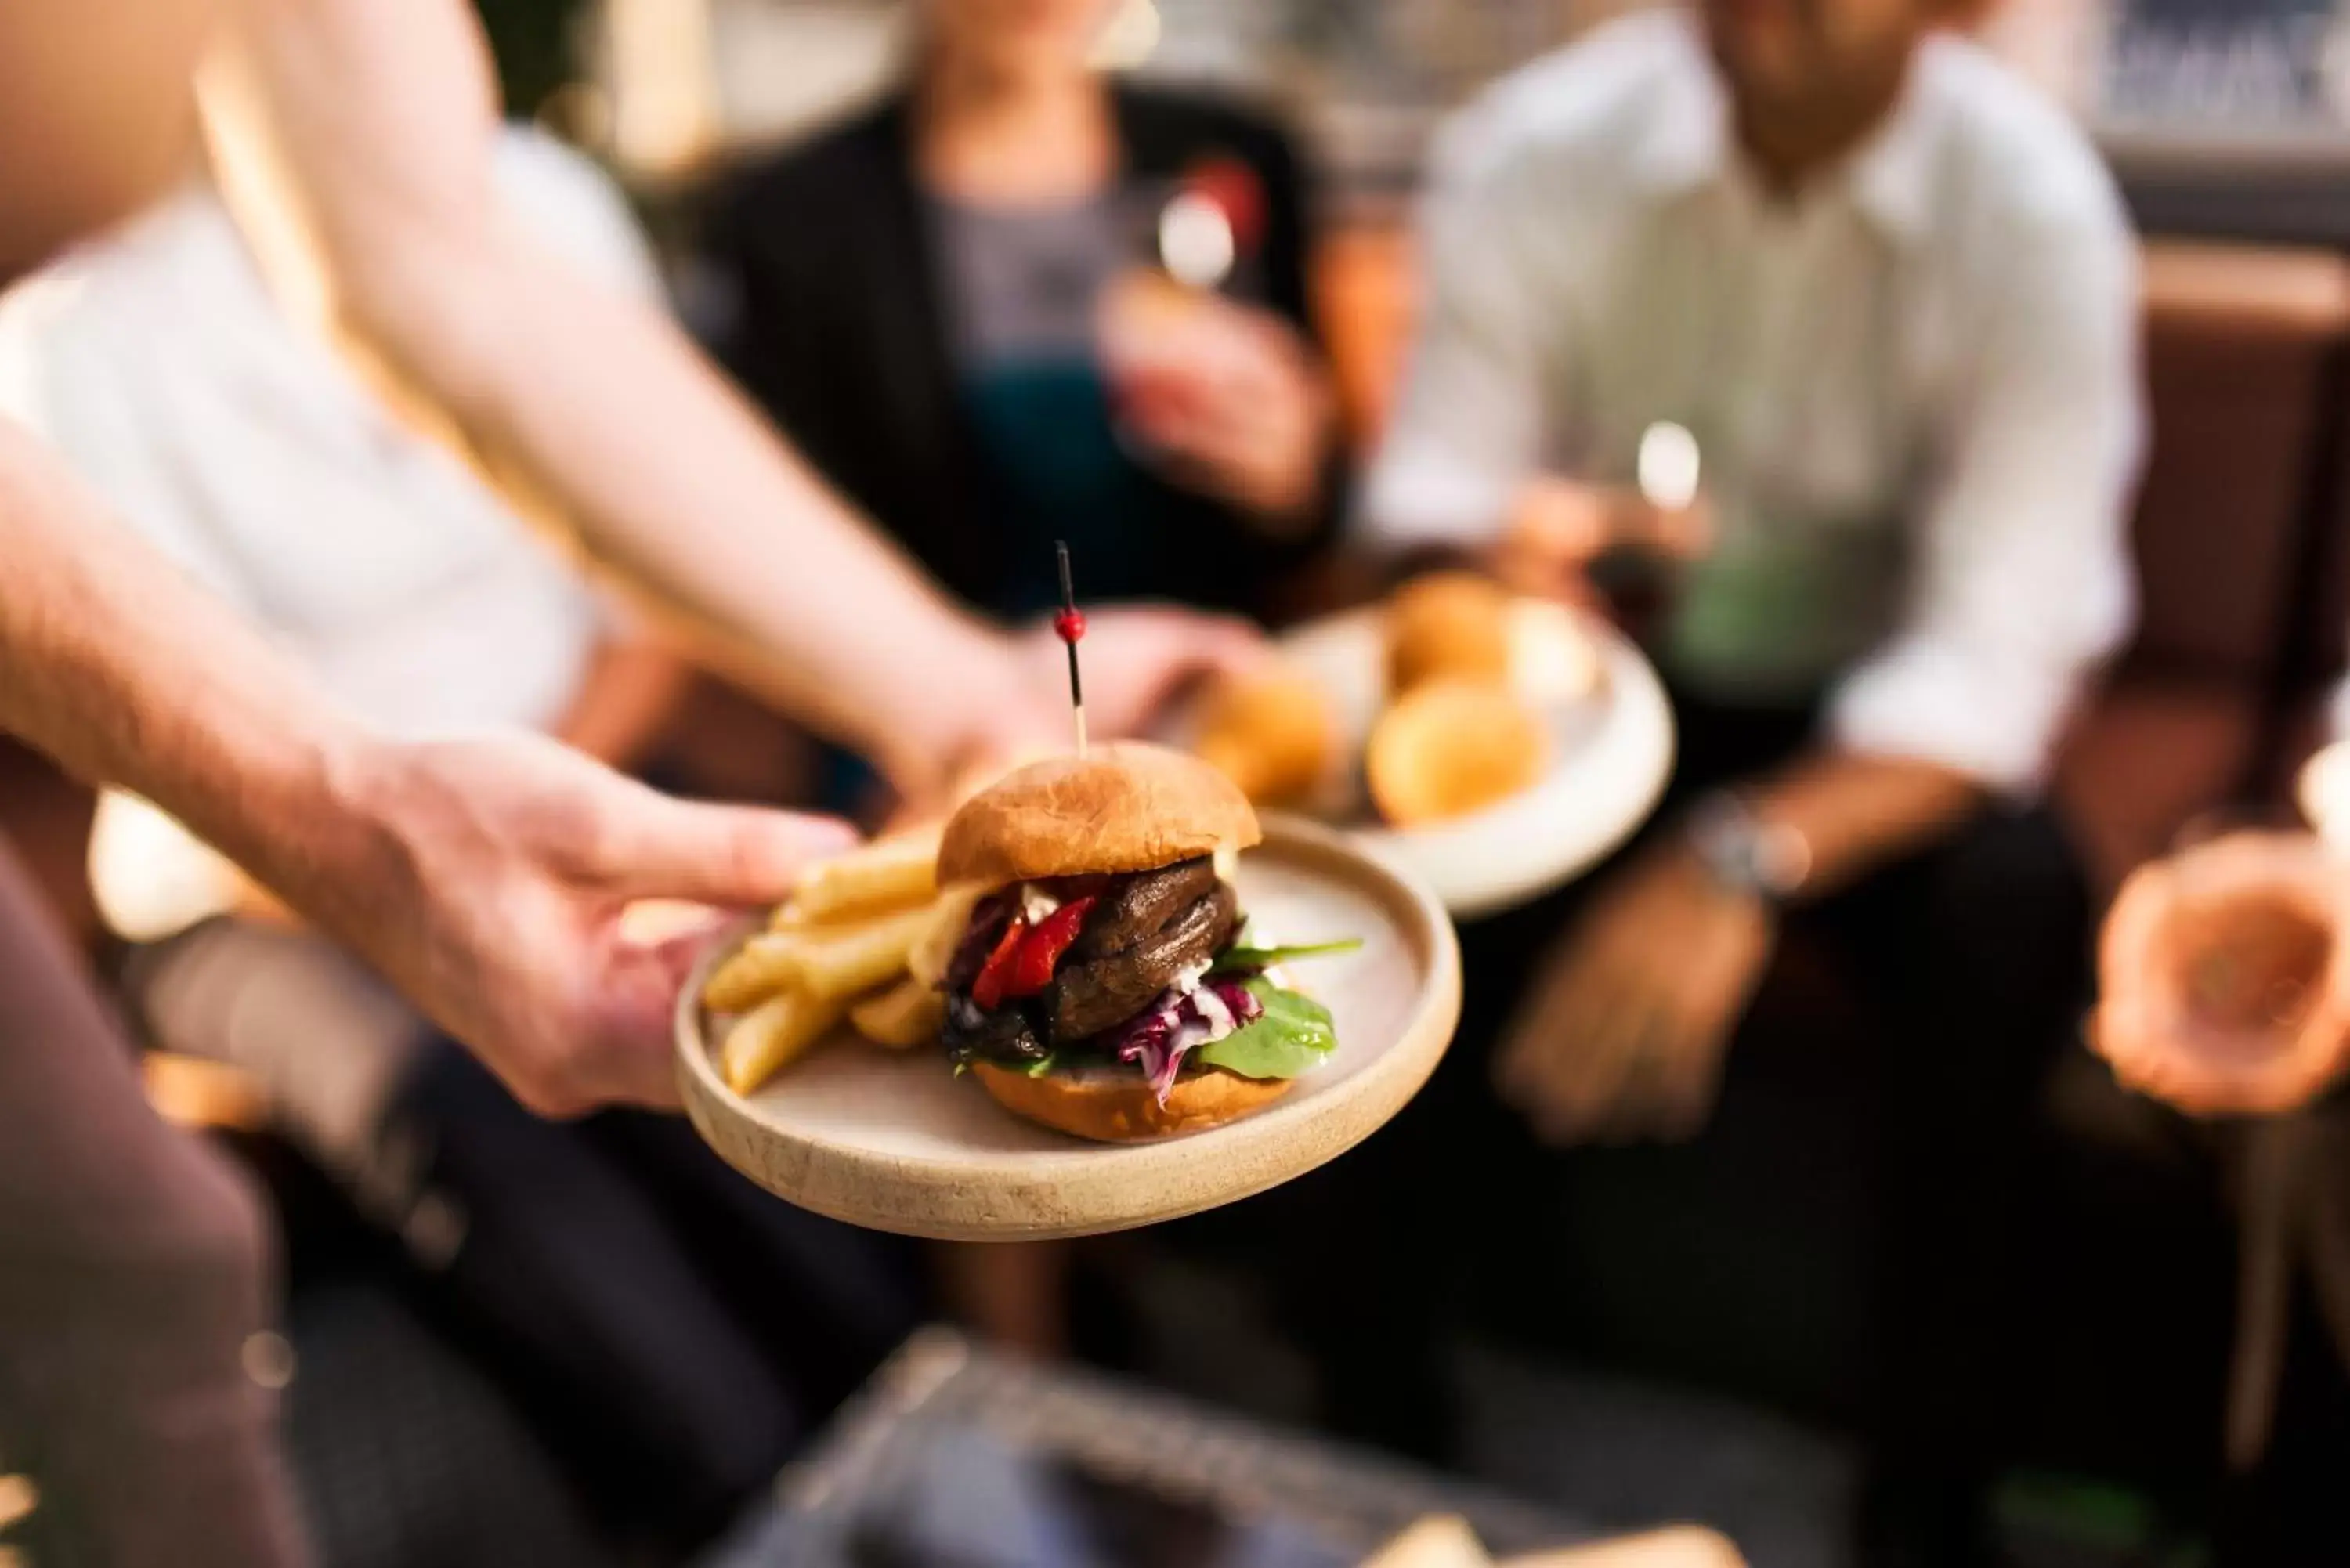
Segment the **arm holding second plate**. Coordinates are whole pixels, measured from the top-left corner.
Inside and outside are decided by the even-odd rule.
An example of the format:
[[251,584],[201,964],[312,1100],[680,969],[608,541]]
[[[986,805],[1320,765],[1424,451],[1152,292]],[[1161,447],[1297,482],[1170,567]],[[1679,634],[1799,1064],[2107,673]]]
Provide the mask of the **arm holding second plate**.
[[2066,218],[2020,241],[1981,335],[1970,396],[1945,412],[1948,458],[1940,484],[1918,497],[1923,532],[1906,624],[1832,691],[1820,743],[1784,768],[1737,786],[1685,834],[1636,859],[1567,936],[1535,984],[1496,1064],[1503,1088],[1551,1137],[1688,1136],[1709,1116],[1728,1043],[1764,972],[1779,909],[1834,895],[1951,833],[1995,796],[2030,795],[2048,768],[2069,711],[2128,627],[2130,580],[2123,533],[2141,442],[2133,254],[2119,228]]

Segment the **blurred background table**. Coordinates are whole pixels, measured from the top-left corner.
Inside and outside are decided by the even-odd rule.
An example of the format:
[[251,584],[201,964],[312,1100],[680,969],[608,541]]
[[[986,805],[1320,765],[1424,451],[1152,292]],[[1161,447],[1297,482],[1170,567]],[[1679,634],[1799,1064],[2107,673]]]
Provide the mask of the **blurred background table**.
[[771,1511],[748,1520],[704,1568],[1083,1568],[1113,1563],[1135,1568],[1317,1568],[1359,1563],[1419,1517],[1450,1512],[1465,1518],[1495,1557],[1590,1541],[1589,1527],[1482,1487],[1199,1407],[1076,1368],[1025,1365],[992,1354],[949,1329],[918,1333],[842,1413],[824,1439],[779,1478]]

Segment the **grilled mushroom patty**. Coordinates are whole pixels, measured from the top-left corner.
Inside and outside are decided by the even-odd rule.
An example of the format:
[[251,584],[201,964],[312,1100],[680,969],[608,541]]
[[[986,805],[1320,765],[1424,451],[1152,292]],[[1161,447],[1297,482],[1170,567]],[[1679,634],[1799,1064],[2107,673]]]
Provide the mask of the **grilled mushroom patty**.
[[1211,858],[1201,857],[1117,880],[1104,894],[1066,957],[1068,961],[1081,962],[1127,950],[1167,927],[1170,921],[1217,886],[1217,879]]
[[951,1053],[1014,1064],[1035,1062],[1061,1048],[1102,1033],[1137,1016],[1185,970],[1206,963],[1229,942],[1239,922],[1236,892],[1216,877],[1211,860],[1203,857],[1115,880],[1097,896],[1100,899],[1051,982],[1038,994],[986,1012],[968,993],[980,966],[1013,915],[1014,900],[1000,897],[983,905],[948,976],[950,993],[944,1039]]
[[1214,880],[1211,872],[1209,890],[1180,910],[1159,929],[1125,949],[1083,963],[1066,964],[1036,1000],[1047,1044],[1061,1044],[1085,1038],[1132,1018],[1170,985],[1182,970],[1205,964],[1230,939],[1237,921],[1237,898],[1232,888]]

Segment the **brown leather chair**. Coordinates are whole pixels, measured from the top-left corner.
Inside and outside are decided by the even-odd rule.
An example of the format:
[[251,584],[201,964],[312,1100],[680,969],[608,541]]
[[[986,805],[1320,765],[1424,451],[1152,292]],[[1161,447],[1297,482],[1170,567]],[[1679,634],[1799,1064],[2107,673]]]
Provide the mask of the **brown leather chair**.
[[2288,652],[2280,703],[2282,712],[2278,747],[2271,776],[2264,780],[2268,794],[2281,802],[2288,797],[2299,763],[2331,738],[2329,701],[2350,669],[2350,380],[2337,381],[2337,394],[2326,418],[2334,446],[2321,472],[2321,481],[2331,487],[2314,510],[2313,534],[2304,556],[2308,577],[2304,614]]
[[2141,618],[2132,643],[2072,731],[2058,765],[2056,796],[2099,885],[2107,892],[2138,862],[2165,849],[2187,824],[2256,784],[2267,767],[2273,706],[2302,598],[2313,488],[2330,434],[2330,366],[2350,332],[2350,265],[2331,254],[2154,243],[2146,248],[2147,354],[2154,441],[2134,525]]

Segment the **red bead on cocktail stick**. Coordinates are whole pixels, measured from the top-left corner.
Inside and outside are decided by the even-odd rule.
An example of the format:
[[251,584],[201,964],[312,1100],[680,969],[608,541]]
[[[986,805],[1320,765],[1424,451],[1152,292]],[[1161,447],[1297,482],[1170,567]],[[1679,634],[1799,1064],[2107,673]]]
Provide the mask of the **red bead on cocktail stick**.
[[1069,553],[1066,541],[1056,541],[1055,545],[1063,608],[1054,617],[1053,627],[1066,647],[1076,751],[1081,759],[1087,753],[1087,741],[1077,646],[1086,630],[1086,619],[1076,602]]

